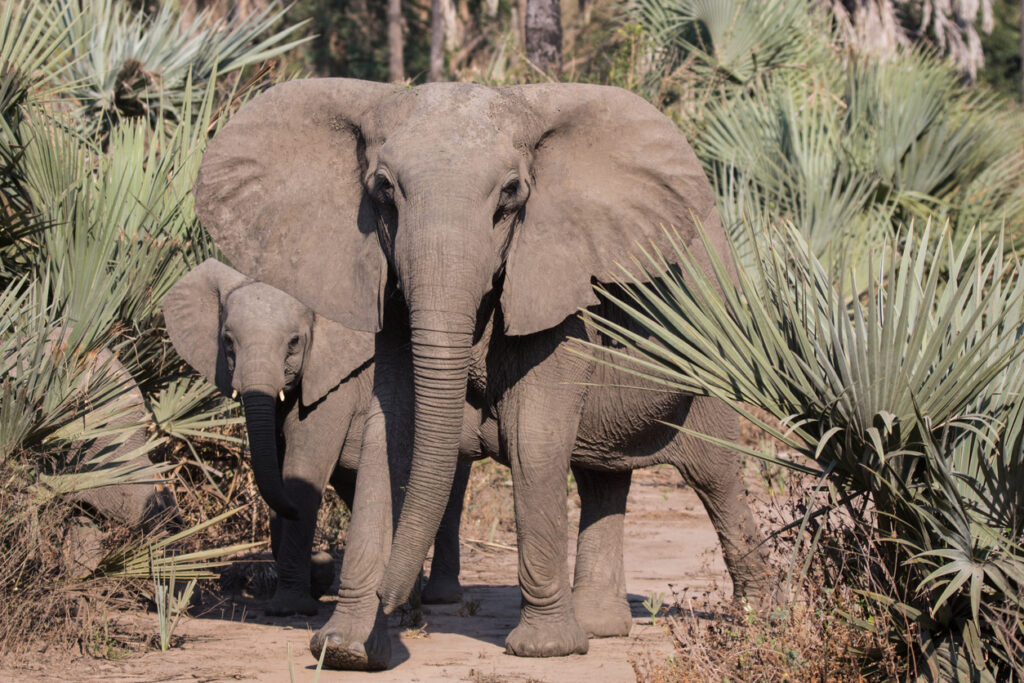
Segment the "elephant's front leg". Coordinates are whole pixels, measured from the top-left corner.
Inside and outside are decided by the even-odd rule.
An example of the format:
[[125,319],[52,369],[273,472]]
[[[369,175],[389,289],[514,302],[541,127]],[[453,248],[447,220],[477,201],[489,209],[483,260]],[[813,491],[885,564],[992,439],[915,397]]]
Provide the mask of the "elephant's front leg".
[[379,403],[375,401],[367,418],[351,513],[340,582],[339,599],[330,620],[313,635],[310,645],[311,652],[317,659],[326,643],[325,666],[330,668],[358,670],[380,670],[386,668],[390,659],[390,647],[386,618],[381,610],[376,592],[386,564],[392,537],[392,499],[384,433],[385,422]]
[[[516,655],[540,657],[587,653],[587,635],[575,619],[568,575],[567,550],[567,502],[566,481],[580,416],[584,387],[578,383],[588,379],[570,362],[558,363],[558,359],[550,358],[526,374],[498,406],[502,446],[511,466],[519,558],[518,573],[522,597],[520,623],[506,638],[506,652]],[[559,373],[543,366],[549,363],[556,366],[569,365]]]
[[408,473],[411,439],[411,388],[402,385],[411,375],[407,365],[401,365],[401,350],[381,345],[382,332],[378,337],[376,354],[374,392],[364,425],[361,451],[342,570],[338,602],[329,621],[315,633],[310,642],[311,653],[318,658],[326,645],[324,664],[330,668],[356,670],[381,670],[387,668],[391,655],[387,619],[381,608],[377,593],[390,552],[394,520],[394,509],[398,506]]
[[[297,520],[277,519],[276,557],[278,578],[275,594],[264,609],[268,615],[281,616],[298,613],[308,615],[317,614],[320,602],[312,596],[311,577],[311,556],[317,517],[323,491],[338,459],[338,453],[348,423],[344,420],[338,421],[338,416],[318,415],[314,412],[301,419],[296,409],[289,415],[284,424],[285,454],[282,475],[287,496],[294,502],[299,514]],[[326,403],[317,410],[330,409],[330,403]]]
[[[334,580],[334,561],[329,552],[319,552],[311,556],[310,581],[310,587],[312,598],[318,598],[327,593]],[[283,519],[273,509],[269,509],[272,557],[277,562],[283,535]],[[287,612],[275,611],[271,615],[285,615],[294,613],[293,609]],[[347,510],[352,508],[346,503]]]

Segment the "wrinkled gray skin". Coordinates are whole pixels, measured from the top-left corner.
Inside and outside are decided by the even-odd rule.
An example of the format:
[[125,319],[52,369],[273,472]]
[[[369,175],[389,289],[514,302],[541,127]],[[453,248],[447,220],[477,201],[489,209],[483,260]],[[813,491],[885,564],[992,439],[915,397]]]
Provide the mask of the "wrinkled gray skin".
[[[109,486],[85,490],[75,495],[74,500],[94,514],[123,526],[149,532],[160,522],[181,521],[177,517],[177,507],[170,489],[166,488],[161,479],[153,481]],[[90,372],[103,372],[119,386],[118,397],[99,409],[82,417],[82,425],[87,427],[100,415],[114,411],[119,413],[118,418],[109,422],[110,426],[144,424],[148,416],[142,394],[130,372],[109,349],[102,349],[95,357]],[[86,468],[116,462],[145,445],[147,439],[146,428],[141,426],[122,440],[108,435],[80,445],[86,448],[80,460]],[[153,465],[144,453],[119,464],[143,468]],[[57,341],[59,333],[50,342]]]
[[[109,349],[104,348],[92,355],[78,382],[78,390],[85,391],[98,375],[103,378],[102,385],[113,397],[81,416],[78,424],[83,430],[103,426],[123,429],[125,432],[74,442],[68,455],[83,471],[106,468],[124,468],[128,471],[153,467],[146,454],[130,455],[144,446],[147,440],[145,424],[148,418],[142,393],[130,372]],[[70,498],[88,514],[72,517],[64,541],[71,576],[84,577],[92,573],[106,554],[105,543],[109,534],[96,523],[101,520],[141,532],[148,533],[161,524],[181,522],[173,494],[160,477],[150,481],[143,481],[92,488],[72,494]],[[48,354],[64,354],[69,330],[59,329],[51,333],[45,342]],[[10,367],[8,371],[15,375],[20,368]]]
[[[244,396],[253,461],[263,457],[270,463],[253,463],[260,491],[280,488],[294,511],[294,519],[286,519],[271,510],[271,543],[279,576],[275,593],[265,608],[267,615],[316,614],[319,604],[317,597],[326,592],[334,577],[330,556],[323,552],[311,556],[318,509],[328,480],[351,510],[364,423],[372,387],[372,335],[348,330],[318,316],[290,295],[252,279],[211,258],[193,269],[166,294],[163,305],[168,334],[181,356],[226,393]],[[445,524],[439,532],[430,581],[424,589],[424,601],[456,602],[462,597],[459,582],[458,527],[469,464],[463,465]],[[268,396],[272,411],[261,413],[261,397]]]
[[[336,78],[279,84],[244,106],[210,143],[196,186],[197,213],[221,249],[242,271],[292,294],[321,314],[357,329],[376,330],[374,401],[367,416],[348,548],[361,547],[359,563],[346,560],[337,611],[310,642],[315,655],[326,642],[328,666],[383,669],[390,659],[385,616],[406,600],[444,513],[463,436],[464,399],[479,410],[478,436],[508,462],[512,472],[522,598],[521,621],[505,640],[508,652],[531,657],[586,652],[588,635],[625,634],[630,625],[621,553],[623,516],[631,469],[666,462],[675,465],[696,489],[717,529],[736,594],[758,603],[770,593],[755,526],[744,496],[739,460],[729,451],[686,440],[661,420],[731,439],[736,436],[736,421],[720,404],[685,395],[625,388],[638,380],[571,351],[575,340],[602,342],[574,314],[582,306],[617,316],[594,292],[592,282],[616,282],[617,268],[637,242],[656,245],[674,262],[660,225],[674,225],[710,273],[693,221],[704,223],[712,250],[733,267],[706,177],[678,128],[642,99],[616,88],[575,84],[549,84],[497,88],[451,83],[407,87]],[[571,465],[579,483],[582,511],[574,587],[570,589],[566,552],[567,520],[565,480]],[[386,505],[406,483],[401,466],[411,452],[411,471],[394,541],[383,512],[360,500]]]

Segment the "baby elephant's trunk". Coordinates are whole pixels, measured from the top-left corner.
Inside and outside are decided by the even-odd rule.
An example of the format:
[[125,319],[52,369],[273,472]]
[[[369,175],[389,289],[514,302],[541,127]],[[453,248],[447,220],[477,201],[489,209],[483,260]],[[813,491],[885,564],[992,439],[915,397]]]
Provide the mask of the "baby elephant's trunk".
[[262,496],[269,506],[284,518],[295,520],[298,516],[298,511],[285,494],[279,464],[277,451],[276,428],[275,397],[260,391],[251,391],[244,394],[242,398],[245,414],[255,481]]

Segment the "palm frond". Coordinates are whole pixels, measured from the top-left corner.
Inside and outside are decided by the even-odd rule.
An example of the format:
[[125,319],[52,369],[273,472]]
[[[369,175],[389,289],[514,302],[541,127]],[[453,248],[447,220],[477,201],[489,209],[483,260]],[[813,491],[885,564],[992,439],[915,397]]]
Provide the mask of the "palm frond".
[[133,12],[128,5],[112,0],[74,1],[64,6],[60,14],[67,28],[68,61],[66,79],[70,98],[77,103],[79,120],[86,123],[91,134],[101,134],[119,119],[138,117],[153,124],[158,119],[182,121],[185,99],[184,88],[190,81],[193,94],[201,99],[216,74],[225,74],[275,57],[312,38],[294,38],[305,22],[274,30],[286,10],[273,3],[253,14],[215,19],[210,9],[198,13],[190,22],[183,24],[177,3],[162,3],[154,13]]
[[176,578],[184,580],[216,578],[216,574],[212,570],[228,563],[227,557],[245,552],[261,544],[257,543],[234,544],[230,546],[187,553],[173,553],[173,547],[236,515],[243,508],[234,508],[172,535],[162,534],[157,537],[138,540],[112,552],[100,563],[97,574],[150,579],[168,574],[173,570]]
[[[748,227],[752,267],[734,281],[707,243],[689,245],[669,230],[676,269],[657,250],[642,250],[633,270],[622,269],[627,286],[601,289],[626,315],[626,323],[583,311],[586,323],[626,347],[619,352],[588,344],[583,352],[679,390],[715,396],[747,416],[752,404],[790,425],[789,434],[768,426],[773,434],[818,463],[840,489],[872,496],[888,566],[905,590],[899,601],[886,603],[928,634],[919,649],[945,661],[932,663],[940,669],[961,657],[970,671],[987,671],[1004,609],[1019,603],[1024,580],[1024,509],[1020,492],[1024,461],[1021,445],[1024,282],[1016,263],[1006,259],[1003,240],[966,239],[957,245],[948,227],[934,236],[909,230],[875,248],[867,281],[844,286],[844,277],[818,262],[807,240],[793,224],[778,229]],[[699,268],[710,257],[713,275]],[[850,302],[842,291],[863,292]]]

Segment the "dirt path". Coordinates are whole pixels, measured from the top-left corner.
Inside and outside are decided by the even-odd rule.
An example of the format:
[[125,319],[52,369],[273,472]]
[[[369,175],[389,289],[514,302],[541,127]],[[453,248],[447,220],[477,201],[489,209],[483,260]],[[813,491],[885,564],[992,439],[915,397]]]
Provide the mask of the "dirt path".
[[[730,586],[712,526],[692,489],[682,487],[677,472],[665,467],[635,473],[625,525],[627,586],[635,622],[630,637],[592,640],[588,655],[549,659],[525,659],[504,655],[504,637],[517,622],[519,601],[515,552],[471,542],[463,543],[462,578],[469,604],[425,607],[424,629],[404,631],[393,625],[391,669],[380,673],[323,672],[319,681],[499,681],[545,681],[598,683],[636,680],[629,660],[638,656],[667,657],[673,646],[663,627],[652,625],[648,612],[641,604],[651,591],[665,594],[670,602],[673,590],[703,591],[715,587],[729,592]],[[315,663],[308,651],[309,634],[329,617],[332,604],[325,599],[320,614],[313,618],[267,619],[254,601],[251,606],[230,605],[213,610],[201,618],[188,619],[177,627],[185,642],[166,653],[154,652],[120,661],[77,660],[72,674],[41,675],[22,671],[4,680],[161,681],[289,681],[289,647],[296,681],[313,681]],[[571,519],[578,520],[578,507],[573,503]],[[156,633],[155,616],[144,615],[151,623]]]

